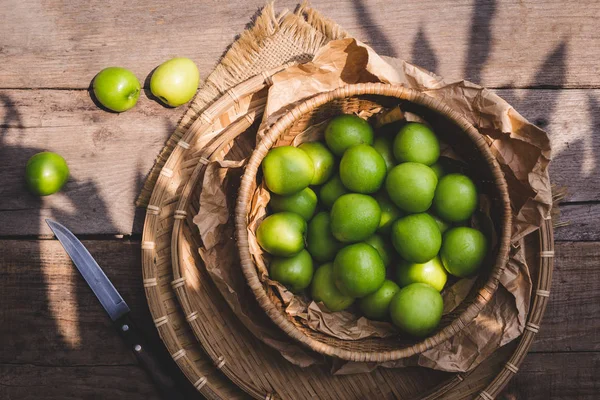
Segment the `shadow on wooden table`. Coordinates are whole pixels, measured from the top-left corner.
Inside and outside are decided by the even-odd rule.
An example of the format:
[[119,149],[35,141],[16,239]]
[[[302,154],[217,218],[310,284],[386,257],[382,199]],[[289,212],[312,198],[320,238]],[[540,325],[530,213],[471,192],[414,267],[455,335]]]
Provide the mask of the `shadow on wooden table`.
[[[36,379],[35,385],[59,391],[63,397],[80,396],[88,391],[92,398],[106,398],[122,388],[123,398],[140,399],[158,398],[154,387],[141,369],[132,353],[121,340],[104,310],[56,240],[41,240],[36,236],[2,239],[0,251],[0,309],[1,313],[0,342],[3,350],[0,362],[0,376],[12,382],[14,388],[3,387],[0,396],[19,396],[20,379]],[[139,241],[121,240],[94,235],[83,242],[131,307],[133,316],[138,322],[162,361],[191,398],[197,397],[197,393],[179,371],[159,339],[147,308],[141,277]],[[23,146],[6,140],[8,129],[25,129],[18,106],[8,94],[0,94],[0,108],[5,111],[0,124],[0,158],[7,167],[2,173],[7,182],[23,182],[14,193],[3,192],[5,185],[0,185],[0,198],[9,199],[0,209],[7,211],[24,208],[33,213],[47,207],[44,199],[28,193],[24,180],[25,165],[31,156],[48,149]],[[106,219],[109,233],[117,231],[95,182],[81,180],[72,175],[61,194],[72,204],[72,210],[56,209],[46,210],[51,217],[69,227],[81,218],[79,208],[93,203],[95,215]],[[56,386],[59,380],[79,379],[76,390],[70,389],[70,383],[61,389]],[[43,224],[41,212],[30,219]],[[141,188],[143,178],[141,173],[135,185]]]

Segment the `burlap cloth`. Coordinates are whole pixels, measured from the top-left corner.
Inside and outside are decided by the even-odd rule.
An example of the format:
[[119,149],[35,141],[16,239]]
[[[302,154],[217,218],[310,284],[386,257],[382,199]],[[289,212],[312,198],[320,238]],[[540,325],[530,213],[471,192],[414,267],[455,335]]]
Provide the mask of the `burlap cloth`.
[[[546,134],[527,122],[505,102],[487,90],[468,82],[445,83],[443,79],[402,60],[380,57],[365,45],[359,44],[367,49],[371,61],[387,63],[396,73],[394,83],[403,84],[442,98],[460,95],[461,99],[456,105],[470,121],[490,138],[490,146],[499,159],[508,156],[502,146],[494,146],[494,137],[507,132],[511,146],[529,146],[536,149],[536,163],[526,170],[512,170],[508,161],[507,178],[514,188],[533,190],[532,196],[520,196],[512,203],[517,225],[525,228],[513,231],[513,248],[510,261],[498,292],[482,312],[464,331],[437,347],[409,359],[385,363],[379,366],[392,368],[415,365],[447,371],[460,372],[471,370],[500,347],[518,337],[523,331],[530,302],[531,282],[523,253],[518,249],[523,236],[535,230],[535,225],[549,215],[552,201],[546,168],[550,157],[550,149]],[[305,5],[299,7],[294,13],[284,12],[276,15],[270,3],[256,19],[254,26],[242,34],[227,52],[206,80],[159,157],[143,188],[137,204],[145,205],[152,191],[159,171],[177,142],[201,112],[233,86],[266,70],[291,62],[308,62],[327,42],[347,37],[346,31]],[[297,348],[295,344],[261,338],[278,350],[290,361],[303,366],[324,360],[312,352]],[[332,363],[332,372],[339,374],[367,372],[379,365],[372,364],[336,362]],[[229,303],[252,332],[262,331],[263,327],[250,326],[253,322],[245,315],[237,297],[226,296]],[[220,268],[231,268],[235,275],[210,275],[218,280],[225,276],[237,276],[243,280],[243,274],[237,265],[239,275],[235,274],[234,261],[223,264]],[[316,58],[327,63],[327,58],[322,51]],[[229,200],[223,199],[223,212],[227,213]],[[356,46],[356,41],[346,40],[340,44]]]

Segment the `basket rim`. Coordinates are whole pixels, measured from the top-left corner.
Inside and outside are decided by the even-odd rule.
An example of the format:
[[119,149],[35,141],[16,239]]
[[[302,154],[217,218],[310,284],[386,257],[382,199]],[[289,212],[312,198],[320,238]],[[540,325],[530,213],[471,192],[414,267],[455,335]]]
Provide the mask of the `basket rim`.
[[[383,83],[361,83],[344,86],[328,92],[323,92],[301,102],[282,115],[265,133],[263,138],[256,146],[248,162],[240,185],[236,208],[235,228],[241,265],[246,280],[259,304],[273,322],[289,336],[319,353],[351,361],[364,362],[383,362],[401,359],[426,351],[447,340],[466,327],[474,319],[493,296],[499,285],[499,278],[503,272],[508,260],[512,227],[512,214],[507,184],[502,171],[488,144],[479,132],[466,118],[443,102],[418,91],[402,86]],[[491,169],[494,180],[504,206],[502,212],[502,229],[498,236],[498,254],[488,280],[479,290],[475,299],[463,312],[448,325],[431,336],[412,345],[392,350],[378,351],[347,350],[319,341],[305,334],[292,323],[270,299],[258,276],[258,272],[250,254],[247,227],[247,220],[250,203],[252,184],[262,160],[281,134],[304,114],[335,99],[351,97],[359,95],[381,95],[405,100],[424,106],[445,116],[458,125],[480,152]]]

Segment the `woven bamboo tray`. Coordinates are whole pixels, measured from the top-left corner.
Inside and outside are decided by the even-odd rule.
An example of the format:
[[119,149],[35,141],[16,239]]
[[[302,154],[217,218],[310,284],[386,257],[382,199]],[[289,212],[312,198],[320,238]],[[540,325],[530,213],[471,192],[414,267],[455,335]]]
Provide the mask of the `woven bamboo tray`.
[[[530,346],[546,306],[552,268],[551,252],[553,247],[551,225],[549,220],[540,232],[540,243],[528,243],[531,255],[543,251],[536,284],[537,292],[529,317],[528,329],[517,345],[506,346],[469,374],[452,374],[421,368],[408,368],[393,370],[380,368],[370,374],[335,377],[331,376],[327,367],[298,368],[287,362],[275,351],[254,337],[238,320],[221,296],[205,270],[198,254],[199,234],[191,219],[197,211],[201,179],[207,160],[223,157],[229,150],[231,141],[243,134],[253,135],[252,123],[261,116],[272,71],[251,79],[235,87],[196,118],[178,144],[162,170],[152,195],[145,223],[142,242],[144,284],[151,312],[160,335],[171,354],[186,376],[205,397],[226,399],[244,397],[238,387],[255,398],[302,398],[306,397],[335,398],[434,398],[442,396],[450,398],[472,397],[478,393],[484,398],[497,395],[515,372]],[[537,266],[533,257],[530,261],[533,275]],[[174,294],[179,301],[179,307],[174,302]],[[256,304],[257,313],[263,311]],[[226,380],[219,370],[231,380]]]

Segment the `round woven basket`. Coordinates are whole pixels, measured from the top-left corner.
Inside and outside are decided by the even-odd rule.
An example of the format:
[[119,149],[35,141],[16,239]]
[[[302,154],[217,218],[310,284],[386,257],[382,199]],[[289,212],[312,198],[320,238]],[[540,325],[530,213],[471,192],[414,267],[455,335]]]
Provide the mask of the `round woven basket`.
[[[370,362],[382,362],[409,357],[429,349],[447,340],[470,323],[492,297],[498,286],[499,280],[508,259],[511,229],[511,212],[508,191],[504,176],[486,141],[466,119],[442,102],[419,92],[403,87],[377,83],[367,83],[347,86],[317,95],[292,108],[267,130],[262,140],[257,145],[248,163],[240,186],[236,214],[236,231],[242,269],[248,283],[260,305],[275,324],[291,337],[320,353],[351,361]],[[487,257],[486,264],[492,266],[481,273],[467,298],[451,313],[443,317],[438,330],[428,338],[419,341],[400,335],[384,338],[370,338],[358,340],[343,340],[313,330],[286,314],[280,298],[268,284],[260,280],[258,271],[250,252],[249,217],[252,200],[260,181],[258,173],[261,162],[272,147],[290,144],[295,137],[310,127],[324,122],[341,113],[357,113],[377,107],[390,108],[399,105],[403,111],[409,111],[424,118],[434,129],[468,164],[481,193],[488,195],[491,201],[491,217],[497,238],[497,244]]]

